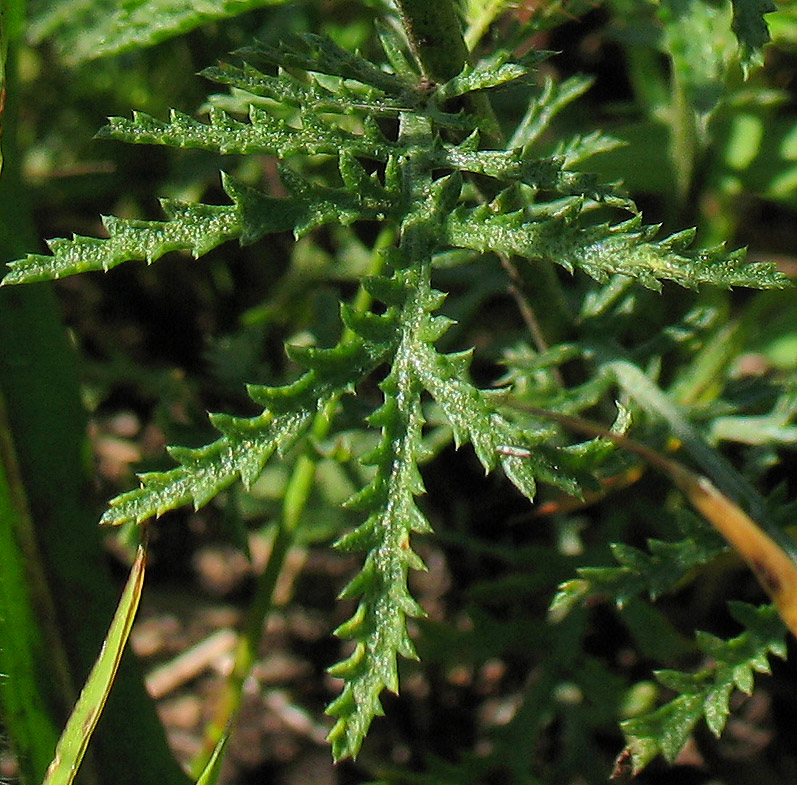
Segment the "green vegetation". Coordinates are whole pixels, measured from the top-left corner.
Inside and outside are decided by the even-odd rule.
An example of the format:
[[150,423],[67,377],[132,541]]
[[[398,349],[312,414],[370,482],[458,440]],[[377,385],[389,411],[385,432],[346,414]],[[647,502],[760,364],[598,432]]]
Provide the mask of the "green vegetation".
[[[154,519],[184,506],[216,509],[243,553],[254,530],[271,542],[218,710],[191,772],[193,781],[215,782],[286,559],[294,545],[329,545],[362,561],[340,594],[351,616],[335,629],[346,654],[328,670],[342,685],[329,706],[331,754],[349,778],[393,783],[597,783],[642,771],[659,756],[673,764],[692,738],[707,782],[792,781],[797,758],[783,739],[731,766],[721,741],[737,691],[747,695],[786,653],[787,629],[746,567],[677,489],[600,433],[586,440],[541,413],[586,416],[663,452],[676,449],[790,554],[797,385],[797,305],[788,278],[793,252],[768,240],[794,221],[796,125],[781,84],[790,64],[797,6],[707,0],[530,5],[494,0],[347,3],[231,2],[53,2],[24,11],[19,0],[6,0],[3,34],[6,57],[0,240],[8,266],[0,296],[0,689],[3,722],[26,782],[41,782],[66,718],[98,653],[117,595],[103,569],[100,536],[86,496],[85,404],[96,413],[124,385],[139,397],[169,401],[166,432],[190,420],[183,446],[168,447],[171,460],[140,473],[140,486],[114,497],[100,518],[108,537],[137,545]],[[470,718],[470,737],[425,745],[403,769],[367,750],[388,693],[399,693],[404,671],[476,669],[502,662],[515,706],[507,719],[482,728]],[[91,271],[108,271],[120,309],[157,290],[167,316],[146,329],[161,359],[182,334],[206,346],[193,391],[143,356],[138,366],[96,314],[88,317],[82,367],[60,324],[51,281]],[[87,782],[184,782],[132,660],[123,661],[82,770]],[[127,588],[108,641],[58,749],[82,754],[118,663],[139,595]],[[450,571],[447,612],[430,619],[411,586],[428,553],[441,553]],[[587,35],[611,48],[613,91],[569,67]],[[99,100],[118,113],[97,134],[119,174],[95,166],[87,143]],[[82,232],[48,242],[49,253],[34,253],[33,211],[58,233]],[[192,306],[226,328],[199,338],[183,323]],[[47,782],[72,781],[63,751]],[[204,421],[188,412],[216,400],[224,411]],[[203,97],[195,68],[221,92]],[[163,217],[151,219],[157,187]]]

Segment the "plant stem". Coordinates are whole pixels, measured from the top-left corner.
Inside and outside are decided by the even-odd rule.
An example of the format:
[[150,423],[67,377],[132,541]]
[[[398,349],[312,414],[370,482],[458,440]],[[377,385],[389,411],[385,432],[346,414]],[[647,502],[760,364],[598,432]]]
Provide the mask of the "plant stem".
[[[396,0],[410,46],[422,67],[426,76],[436,82],[445,82],[459,74],[468,63],[468,49],[463,37],[461,24],[453,0]],[[484,93],[472,93],[465,97],[466,108],[481,120],[481,130],[485,140],[493,147],[501,149],[503,145],[501,130],[488,98]]]
[[468,59],[468,51],[462,35],[461,24],[452,0],[397,0],[403,23],[410,45],[428,77],[438,82],[448,81],[462,71]]

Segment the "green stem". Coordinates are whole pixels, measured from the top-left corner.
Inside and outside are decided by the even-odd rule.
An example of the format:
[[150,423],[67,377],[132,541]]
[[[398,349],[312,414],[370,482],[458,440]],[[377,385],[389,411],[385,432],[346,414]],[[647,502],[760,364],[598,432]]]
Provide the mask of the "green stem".
[[[232,672],[227,681],[216,715],[206,728],[202,750],[191,765],[191,772],[196,779],[203,772],[240,708],[243,695],[243,686],[256,660],[265,622],[272,608],[274,592],[288,553],[293,544],[300,520],[309,500],[315,478],[317,459],[309,444],[305,452],[298,457],[287,486],[283,500],[282,514],[274,536],[268,562],[258,581],[255,596],[248,612],[243,632],[236,650]],[[325,438],[329,433],[340,396],[335,394],[315,416],[310,431],[310,440],[316,442]],[[369,275],[376,275],[382,268],[382,250],[394,242],[394,230],[387,228],[379,236],[375,244]],[[370,307],[371,297],[361,286],[353,303],[355,309],[362,313]],[[352,336],[347,327],[343,333],[342,340]]]
[[446,82],[461,72],[468,60],[468,51],[463,38],[460,20],[452,0],[397,0],[403,24],[411,47],[422,66],[427,76],[437,82]]
[[[461,24],[456,8],[452,0],[396,0],[410,46],[422,67],[425,75],[435,82],[446,82],[461,72],[469,60],[469,52],[463,36]],[[485,142],[497,149],[503,148],[502,134],[497,119],[487,96],[482,93],[471,93],[465,97],[466,109],[481,120],[480,126]]]

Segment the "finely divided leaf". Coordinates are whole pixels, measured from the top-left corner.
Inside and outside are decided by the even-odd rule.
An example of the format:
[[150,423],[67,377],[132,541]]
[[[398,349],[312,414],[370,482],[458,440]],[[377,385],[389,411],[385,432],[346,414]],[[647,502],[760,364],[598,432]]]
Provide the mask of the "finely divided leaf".
[[653,240],[659,227],[642,225],[640,216],[618,224],[588,224],[583,221],[583,206],[575,202],[565,202],[559,216],[550,215],[544,220],[532,220],[525,209],[497,215],[487,206],[472,208],[460,207],[451,213],[447,222],[447,239],[452,245],[484,252],[493,251],[525,257],[531,261],[550,260],[571,270],[578,267],[598,281],[606,281],[612,274],[621,274],[635,279],[648,288],[659,289],[661,280],[671,280],[687,287],[710,284],[726,287],[743,286],[762,288],[781,288],[787,285],[786,278],[770,263],[744,262],[742,251],[727,252],[721,247],[704,250],[689,249],[695,230],[685,230],[658,241]]
[[[441,104],[455,97],[472,92],[496,87],[527,76],[531,70],[528,65],[508,62],[510,53],[498,51],[488,60],[482,62],[475,66],[466,65],[462,72],[439,87],[434,96],[435,102]],[[543,53],[538,59],[542,59],[548,53]]]
[[611,547],[612,553],[619,566],[579,568],[579,580],[566,581],[559,587],[553,604],[569,606],[588,597],[603,597],[622,607],[639,595],[646,595],[655,600],[675,588],[695,569],[705,565],[727,549],[725,542],[719,535],[690,512],[686,511],[679,517],[678,522],[685,535],[682,540],[671,542],[653,538],[647,540],[647,551],[622,543],[613,543]]
[[348,339],[333,349],[293,352],[293,358],[311,369],[292,384],[277,388],[252,386],[249,390],[252,399],[268,408],[262,414],[250,419],[217,414],[211,416],[212,423],[224,435],[213,443],[197,449],[172,447],[169,454],[181,464],[172,470],[141,475],[141,487],[115,498],[101,520],[103,524],[115,525],[131,521],[138,523],[190,502],[198,509],[239,478],[247,488],[258,478],[267,460],[278,450],[283,455],[306,432],[316,411],[338,392],[353,385],[372,370],[390,351],[395,334],[383,327],[381,343],[364,341],[356,337]]
[[747,628],[738,636],[726,641],[704,633],[698,633],[697,642],[700,649],[711,658],[711,665],[699,673],[691,674],[674,671],[662,671],[656,675],[661,683],[682,694],[654,711],[620,723],[628,744],[621,757],[630,756],[634,773],[638,773],[659,753],[672,763],[683,747],[697,722],[704,716],[711,731],[718,737],[723,730],[729,713],[729,698],[735,688],[747,693],[751,693],[755,673],[769,673],[769,656],[786,657],[785,629],[774,607],[766,606],[758,608],[737,601],[729,604],[733,617]]
[[363,550],[368,552],[363,568],[341,593],[343,598],[357,598],[360,602],[352,617],[335,631],[338,636],[355,641],[355,650],[348,658],[330,669],[331,674],[345,680],[343,691],[327,708],[327,714],[338,718],[329,735],[335,760],[357,755],[373,718],[383,713],[379,697],[384,688],[398,693],[397,656],[417,657],[406,627],[406,616],[417,617],[425,614],[406,589],[408,569],[423,569],[423,563],[410,546],[410,534],[430,531],[431,527],[415,504],[414,496],[424,491],[417,464],[423,453],[422,434],[423,417],[418,393],[406,388],[409,375],[394,369],[381,385],[386,401],[369,419],[370,423],[382,428],[382,437],[376,449],[362,460],[376,467],[376,476],[347,506],[371,512],[364,523],[337,543],[337,547],[346,550]]
[[387,95],[402,96],[407,90],[407,84],[403,79],[384,70],[375,64],[357,54],[344,49],[327,37],[312,34],[294,36],[274,47],[259,42],[241,49],[237,53],[247,61],[255,63],[263,62],[267,64],[284,68],[295,68],[356,81],[364,85],[369,85],[383,92]]
[[185,33],[201,25],[238,15],[247,11],[265,6],[285,4],[288,0],[182,0],[125,0],[124,4],[116,0],[59,0],[45,4],[39,3],[42,8],[32,16],[28,34],[35,44],[47,39],[52,39],[66,62],[71,65],[146,47]]
[[466,380],[471,352],[449,355],[440,355],[429,345],[414,359],[418,377],[444,412],[453,430],[456,446],[471,443],[485,471],[491,471],[500,463],[506,475],[517,488],[530,499],[534,499],[537,479],[549,482],[576,496],[580,495],[579,484],[567,468],[568,456],[550,445],[551,432],[547,426],[534,431],[513,424],[498,413],[497,408],[501,395],[480,390]]
[[616,187],[601,184],[595,175],[567,170],[568,159],[565,155],[545,158],[538,158],[531,155],[530,148],[517,148],[510,150],[475,150],[478,138],[471,137],[458,146],[444,145],[434,151],[434,160],[437,165],[465,172],[486,175],[504,183],[519,182],[541,191],[552,191],[563,196],[580,195],[599,201],[606,201],[633,211],[633,202],[623,198]]
[[197,258],[228,240],[238,239],[243,243],[251,243],[265,234],[293,229],[302,216],[297,204],[267,196],[225,175],[222,186],[233,201],[232,205],[187,204],[173,200],[162,200],[161,204],[167,216],[167,221],[150,221],[107,217],[102,220],[109,234],[108,238],[75,236],[71,239],[58,238],[47,242],[53,255],[30,254],[23,259],[9,263],[10,271],[2,281],[3,285],[49,280],[92,270],[108,270],[128,260],[143,260],[150,264],[171,251],[187,251]]
[[283,105],[292,107],[311,106],[318,112],[397,116],[400,111],[407,108],[407,101],[389,96],[374,88],[358,86],[341,80],[333,83],[326,79],[322,84],[316,77],[300,80],[287,72],[281,72],[278,77],[265,74],[246,63],[240,68],[222,62],[219,66],[203,69],[202,75],[216,82],[240,89],[260,98],[266,98]]
[[132,521],[139,523],[190,502],[198,509],[235,481],[241,479],[247,488],[256,480],[269,457],[279,448],[286,450],[300,437],[309,425],[314,414],[310,410],[275,418],[269,413],[247,420],[241,418],[211,417],[215,426],[230,433],[210,444],[198,449],[175,447],[170,449],[170,455],[182,465],[165,472],[152,472],[140,475],[141,487],[114,498],[101,520],[102,524],[117,525]]
[[98,132],[97,137],[136,143],[156,144],[184,148],[197,148],[215,151],[224,154],[272,154],[284,158],[297,153],[337,155],[343,149],[351,154],[376,160],[386,160],[395,147],[370,123],[362,133],[353,133],[337,126],[316,113],[314,108],[305,106],[299,112],[298,125],[294,126],[258,107],[251,105],[248,122],[241,122],[219,108],[210,108],[209,123],[203,123],[183,113],[172,110],[168,121],[161,121],[143,112],[134,112],[132,119],[114,117]]

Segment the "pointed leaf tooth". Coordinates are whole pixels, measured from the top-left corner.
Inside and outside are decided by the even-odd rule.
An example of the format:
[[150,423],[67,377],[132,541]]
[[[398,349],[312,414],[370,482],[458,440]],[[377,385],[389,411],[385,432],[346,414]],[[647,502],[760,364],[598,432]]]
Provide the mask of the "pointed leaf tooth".
[[[351,689],[344,689],[338,696],[329,703],[325,710],[325,714],[332,716],[347,715],[353,712],[356,706]],[[326,669],[328,673],[335,678],[343,678],[347,671],[341,676],[341,667],[344,663],[339,663]],[[333,738],[333,734],[336,734],[346,726],[343,722],[337,722],[327,738],[331,742]]]
[[456,324],[456,320],[450,318],[443,315],[439,315],[429,319],[419,332],[419,339],[429,343],[434,343],[444,335],[452,325]]
[[385,145],[392,144],[384,134],[376,117],[371,114],[367,114],[363,119],[363,128],[366,136],[381,145]]
[[301,198],[306,194],[309,189],[309,183],[291,168],[281,161],[277,161],[277,170],[281,183],[292,196]]
[[485,473],[489,473],[494,469],[498,462],[498,457],[496,453],[494,441],[491,434],[489,435],[473,430],[470,434],[470,440],[477,458],[484,469]]
[[398,155],[390,155],[387,160],[385,171],[385,186],[387,191],[397,195],[401,193],[401,181],[402,167]]
[[474,352],[473,347],[463,351],[447,353],[443,355],[439,355],[440,361],[439,372],[443,374],[443,378],[462,378],[466,376],[472,363]]
[[747,695],[751,695],[754,687],[754,669],[761,673],[768,674],[771,670],[767,661],[765,670],[761,671],[748,665],[739,666],[733,669],[733,684],[742,692]]
[[[379,534],[377,530],[379,523],[379,517],[374,516],[356,528],[338,538],[335,543],[335,548],[343,552],[368,551],[375,547],[378,541]],[[353,497],[346,504],[348,509],[357,509],[365,504],[359,505],[352,503],[357,499]],[[369,508],[374,506],[373,500],[370,500]]]
[[447,293],[435,289],[431,289],[423,301],[423,308],[428,312],[434,311],[442,306],[447,297]]
[[[694,240],[696,235],[696,228],[688,228],[670,235],[659,242],[659,246],[668,251],[679,251],[688,248]],[[655,225],[657,231],[660,225]]]
[[173,445],[166,445],[166,451],[173,460],[185,466],[195,466],[201,463],[203,456],[196,449]]
[[[407,490],[414,496],[419,496],[426,492],[421,473],[416,463],[408,470],[407,485]],[[428,523],[425,518],[413,504],[412,509],[408,516],[410,522],[410,526],[414,531],[423,532],[427,532],[431,530]]]
[[370,190],[374,182],[364,168],[354,156],[344,150],[340,153],[338,164],[341,177],[346,188],[353,192],[360,192]]
[[381,46],[394,73],[404,80],[408,81],[419,78],[417,72],[412,66],[405,53],[406,41],[403,36],[397,35],[397,30],[392,26],[377,18],[375,26]]
[[[334,630],[334,634],[341,639],[358,639],[362,636],[364,629],[368,622],[368,610],[365,604],[361,603],[351,617],[340,625]],[[361,592],[348,592],[348,594],[345,589],[339,596],[344,599],[358,596]],[[333,676],[332,668],[328,670]]]
[[478,128],[469,134],[467,138],[462,141],[457,147],[461,152],[470,152],[474,153],[478,151],[480,147],[480,132]]
[[[407,567],[417,571],[426,571],[427,568],[422,558],[408,547],[404,556]],[[405,613],[410,616],[419,616],[425,613],[421,607],[414,599],[408,595],[402,602],[400,606]],[[427,530],[431,528],[427,524]]]
[[382,680],[385,688],[394,694],[399,694],[399,688],[398,667],[396,658],[394,657],[386,661],[381,671]]
[[385,276],[369,276],[362,279],[361,283],[368,293],[388,306],[400,306],[404,304],[407,294],[407,289],[402,283],[394,278],[390,278]]
[[[419,657],[414,644],[405,630],[400,639],[397,648],[398,653],[406,659],[418,661]],[[421,614],[422,618],[426,614]]]
[[[366,563],[363,567],[345,586],[338,594],[338,599],[342,600],[351,599],[355,599],[369,593],[374,588],[375,580],[375,574],[370,564]],[[364,620],[366,610],[366,606],[363,602],[359,606],[355,615],[359,614]],[[337,629],[334,633],[339,637],[352,637],[342,635]],[[340,548],[340,550],[349,550],[344,548]]]
[[366,650],[362,643],[357,643],[353,652],[348,658],[341,662],[327,668],[327,672],[334,677],[339,678],[347,678],[358,670],[362,663],[366,654]]
[[463,180],[461,172],[456,171],[451,174],[434,181],[432,188],[432,199],[436,210],[444,214],[449,212],[455,208],[459,200],[462,187]]
[[534,468],[524,459],[511,456],[508,456],[500,460],[504,472],[508,478],[518,490],[532,502],[536,495],[536,482]]
[[[361,463],[366,466],[381,466],[389,462],[392,454],[390,446],[385,439],[381,439],[377,445],[363,453],[360,459]],[[371,419],[367,418],[369,423]]]
[[[376,427],[387,427],[394,423],[398,417],[398,405],[394,397],[386,397],[384,402],[368,416],[367,420],[370,425]],[[382,388],[389,382],[386,378],[381,384]]]
[[351,306],[347,304],[341,304],[341,318],[345,326],[367,341],[378,343],[390,342],[396,338],[397,332],[397,323],[394,312],[390,311],[380,315],[369,312],[362,313],[357,311]]
[[323,373],[339,365],[341,361],[340,354],[333,347],[332,349],[286,344],[284,348],[287,356],[292,361],[305,368]]

